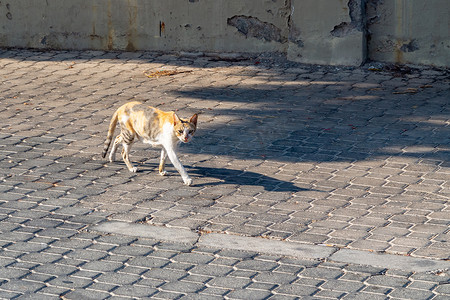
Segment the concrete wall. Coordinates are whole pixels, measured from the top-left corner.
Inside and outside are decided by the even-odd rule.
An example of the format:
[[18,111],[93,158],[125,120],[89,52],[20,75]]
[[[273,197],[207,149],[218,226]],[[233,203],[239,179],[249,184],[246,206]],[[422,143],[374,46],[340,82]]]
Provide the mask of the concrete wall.
[[260,52],[265,51],[286,52],[287,21],[289,13],[284,0],[243,1],[239,0],[13,0],[7,1],[1,0],[0,9],[0,46],[40,48],[67,49],[137,50],[147,50],[241,52]]
[[368,42],[368,51],[370,60],[383,61],[402,63],[410,63],[443,66],[450,67],[450,0],[368,0],[367,7],[367,27],[369,35]]
[[421,63],[449,66],[448,14],[449,0],[238,0],[0,0],[0,47],[19,47],[45,49],[66,49],[183,51],[204,52],[246,52],[250,53],[277,52],[285,54],[289,59],[300,62],[339,65],[359,65],[368,58],[383,61]]
[[339,65],[359,65],[365,61],[366,57],[365,34],[363,18],[363,11],[364,7],[361,0],[337,1],[339,0],[291,0],[291,18],[289,26],[290,33],[289,45],[287,53],[289,59],[300,62],[309,63]]

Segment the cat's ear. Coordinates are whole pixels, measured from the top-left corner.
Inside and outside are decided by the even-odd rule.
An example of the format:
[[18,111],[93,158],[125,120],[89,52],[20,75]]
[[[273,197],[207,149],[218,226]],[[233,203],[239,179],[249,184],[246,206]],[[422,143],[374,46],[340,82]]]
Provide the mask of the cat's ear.
[[177,114],[175,113],[174,112],[174,117],[173,124],[176,125],[176,124],[181,122],[181,121]]
[[189,122],[194,124],[196,127],[197,125],[198,114],[195,114],[191,117]]

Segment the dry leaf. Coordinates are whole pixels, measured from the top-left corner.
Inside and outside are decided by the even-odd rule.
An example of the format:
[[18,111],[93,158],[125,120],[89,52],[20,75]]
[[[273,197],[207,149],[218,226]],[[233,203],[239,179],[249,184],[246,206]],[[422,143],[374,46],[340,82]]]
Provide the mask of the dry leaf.
[[160,70],[162,71],[157,71],[149,73],[145,72],[144,71],[144,75],[150,78],[158,78],[164,76],[172,76],[177,74],[184,73],[192,72],[191,70],[185,71],[167,70]]

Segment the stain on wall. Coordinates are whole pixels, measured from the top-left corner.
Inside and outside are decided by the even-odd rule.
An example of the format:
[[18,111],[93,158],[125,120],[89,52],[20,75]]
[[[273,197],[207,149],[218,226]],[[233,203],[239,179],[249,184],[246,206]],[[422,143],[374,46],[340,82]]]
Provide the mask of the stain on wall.
[[414,39],[407,43],[404,43],[400,48],[401,51],[406,52],[413,52],[420,49],[419,48],[417,41]]
[[287,38],[281,35],[281,29],[270,23],[262,21],[255,17],[241,15],[237,15],[227,19],[227,24],[236,28],[238,32],[242,34],[246,37],[252,37],[266,41],[274,41],[280,43],[285,43],[287,40]]
[[446,0],[434,0],[430,1],[416,0],[366,0],[367,29],[368,39],[368,55],[370,60],[400,63],[408,63],[450,67],[450,28],[448,25],[450,22],[450,1]]

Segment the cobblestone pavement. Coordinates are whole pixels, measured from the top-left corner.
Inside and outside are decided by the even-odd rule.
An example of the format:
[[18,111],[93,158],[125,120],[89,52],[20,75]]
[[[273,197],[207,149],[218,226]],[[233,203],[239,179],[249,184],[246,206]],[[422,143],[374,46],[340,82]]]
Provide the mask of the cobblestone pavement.
[[[224,59],[209,57],[186,58],[156,53],[76,52],[37,52],[22,50],[0,50],[0,247],[0,298],[126,299],[130,297],[164,299],[292,299],[298,298],[389,299],[448,299],[450,295],[450,271],[418,272],[318,259],[304,259],[245,250],[236,250],[95,231],[92,226],[113,221],[146,224],[150,231],[155,226],[188,229],[198,234],[221,233],[294,242],[445,261],[450,259],[449,157],[450,143],[450,71],[429,68],[386,66],[355,68],[308,66],[267,59]],[[192,142],[180,148],[180,158],[194,181],[191,187],[184,186],[180,177],[170,165],[166,178],[157,175],[158,151],[136,143],[130,156],[140,171],[130,174],[122,162],[109,163],[99,157],[110,118],[115,109],[129,100],[138,100],[165,110],[177,110],[182,117],[200,111],[198,132]],[[145,76],[161,70],[180,72],[169,76]]]

